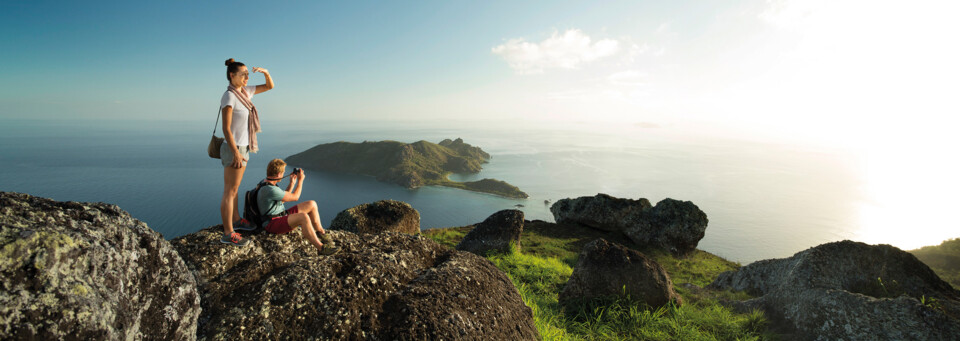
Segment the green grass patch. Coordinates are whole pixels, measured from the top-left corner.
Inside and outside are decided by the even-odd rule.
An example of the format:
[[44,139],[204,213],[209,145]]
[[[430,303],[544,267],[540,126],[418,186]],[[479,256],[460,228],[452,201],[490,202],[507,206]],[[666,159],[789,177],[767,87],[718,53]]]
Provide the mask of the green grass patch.
[[435,228],[421,231],[421,234],[431,239],[440,244],[453,248],[458,244],[473,227],[472,225],[468,226],[455,228]]
[[[563,306],[558,302],[558,296],[571,275],[579,254],[584,245],[600,237],[632,247],[632,243],[617,234],[587,229],[580,227],[534,221],[526,223],[521,240],[523,250],[502,254],[490,254],[485,257],[507,274],[517,288],[525,304],[532,309],[536,326],[543,340],[754,340],[775,338],[775,334],[767,333],[768,322],[762,312],[736,313],[720,304],[721,301],[750,299],[748,294],[699,288],[707,285],[721,272],[739,268],[738,264],[699,250],[686,258],[676,258],[668,253],[655,250],[640,250],[661,264],[670,275],[685,304],[679,307],[670,305],[654,310],[628,297],[615,297]],[[426,230],[423,234],[444,245],[455,246],[473,227],[464,227]],[[678,283],[693,283],[695,287],[682,286]]]

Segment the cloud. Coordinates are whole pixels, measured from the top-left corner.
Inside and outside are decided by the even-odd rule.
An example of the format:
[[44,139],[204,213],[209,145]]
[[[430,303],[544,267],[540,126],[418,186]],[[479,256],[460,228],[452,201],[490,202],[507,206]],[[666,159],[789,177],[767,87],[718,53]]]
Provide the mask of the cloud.
[[583,89],[560,91],[547,94],[547,98],[551,100],[562,100],[585,101],[589,102],[594,101],[606,101],[624,99],[625,95],[620,91],[612,89],[598,88],[591,88],[587,89]]
[[639,86],[646,85],[648,76],[646,73],[640,71],[632,70],[624,71],[612,74],[606,78],[612,84],[616,85],[635,86]]
[[588,36],[578,29],[570,29],[561,34],[555,31],[551,37],[539,43],[526,42],[523,38],[511,39],[504,44],[492,48],[491,52],[502,57],[518,74],[530,74],[541,73],[548,69],[576,69],[580,64],[588,63],[617,54],[620,50],[620,42],[613,39],[603,39],[595,42]]
[[768,0],[768,7],[757,16],[763,21],[779,28],[792,31],[801,31],[808,27],[820,13],[822,8],[829,8],[830,3],[825,0],[807,0],[801,1],[779,0]]

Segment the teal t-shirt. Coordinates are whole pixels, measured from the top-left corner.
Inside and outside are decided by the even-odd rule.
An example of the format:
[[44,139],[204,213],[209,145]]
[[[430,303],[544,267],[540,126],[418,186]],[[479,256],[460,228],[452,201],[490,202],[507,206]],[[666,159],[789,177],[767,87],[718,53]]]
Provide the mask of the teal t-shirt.
[[[265,216],[272,215],[280,215],[285,209],[282,200],[286,192],[277,186],[271,185],[265,185],[258,191],[258,206],[261,210],[261,214]],[[270,221],[266,221],[262,224],[265,226]]]

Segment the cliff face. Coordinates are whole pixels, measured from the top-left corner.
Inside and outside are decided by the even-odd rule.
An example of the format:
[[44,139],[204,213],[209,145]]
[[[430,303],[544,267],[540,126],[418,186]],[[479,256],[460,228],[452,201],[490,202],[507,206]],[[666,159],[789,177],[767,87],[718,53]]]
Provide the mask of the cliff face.
[[98,203],[58,202],[25,194],[0,192],[0,279],[3,289],[0,293],[0,339],[131,339],[192,340],[196,338],[196,323],[200,310],[197,287],[184,262],[162,236],[114,205]]
[[449,148],[458,152],[459,154],[468,156],[476,159],[489,160],[491,156],[478,147],[473,146],[465,143],[460,137],[455,140],[446,139],[440,142],[439,145]]

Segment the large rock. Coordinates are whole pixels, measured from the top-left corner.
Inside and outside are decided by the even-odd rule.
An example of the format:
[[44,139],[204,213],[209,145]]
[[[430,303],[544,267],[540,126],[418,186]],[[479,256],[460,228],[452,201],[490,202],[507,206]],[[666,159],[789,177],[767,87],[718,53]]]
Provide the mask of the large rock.
[[593,197],[582,197],[574,199],[561,199],[554,203],[550,209],[557,223],[574,223],[605,231],[621,232],[641,247],[652,247],[665,249],[680,257],[694,251],[699,242],[704,236],[708,221],[706,214],[691,202],[674,200],[668,198],[658,202],[656,206],[651,206],[649,200],[642,198],[637,200],[616,198],[605,194],[599,194]]
[[201,283],[203,313],[199,322],[199,334],[210,340],[247,339],[419,340],[426,339],[539,339],[530,308],[524,305],[517,290],[507,276],[485,259],[469,253],[452,250],[421,236],[391,232],[362,236],[343,231],[329,231],[341,251],[333,256],[318,256],[316,250],[301,237],[299,229],[283,235],[261,234],[248,235],[252,245],[244,248],[224,246],[216,242],[220,234],[219,225],[173,240],[174,244]]
[[628,226],[624,224],[628,217],[638,215],[644,211],[651,208],[650,202],[643,198],[637,200],[616,198],[602,193],[592,197],[581,197],[574,199],[560,199],[549,208],[557,223],[574,223],[606,231],[622,231]]
[[822,245],[800,252],[789,258],[757,261],[736,271],[722,273],[710,286],[717,288],[744,291],[760,297],[735,304],[740,309],[760,308],[795,329],[807,339],[826,340],[951,340],[960,335],[960,293],[938,277],[932,270],[909,253],[888,245],[871,245],[849,241],[841,241]]
[[632,215],[626,219],[627,223],[623,233],[635,243],[645,247],[655,247],[667,250],[676,255],[685,255],[694,252],[700,240],[704,237],[708,221],[706,214],[690,201],[680,201],[668,198],[659,202],[652,208],[641,213]]
[[609,242],[603,239],[598,239],[587,244],[579,255],[579,259],[569,279],[559,296],[559,301],[563,303],[618,296],[627,295],[654,308],[660,307],[672,302],[678,306],[682,304],[682,298],[674,291],[671,279],[661,265],[637,251],[618,244]]
[[99,203],[60,202],[24,194],[0,192],[0,280],[4,289],[0,293],[0,339],[26,339],[195,340],[200,304],[196,283],[181,258],[162,236],[114,205]]
[[406,203],[393,200],[382,200],[372,203],[362,204],[338,213],[331,223],[330,230],[341,230],[361,234],[375,234],[388,231],[415,234],[420,234],[420,213]]
[[522,211],[510,209],[512,210],[503,210],[495,213],[473,228],[461,241],[456,247],[457,250],[466,251],[483,256],[486,252],[493,250],[501,252],[510,252],[511,244],[518,250],[520,249],[520,238],[523,230],[524,222],[524,215]]

